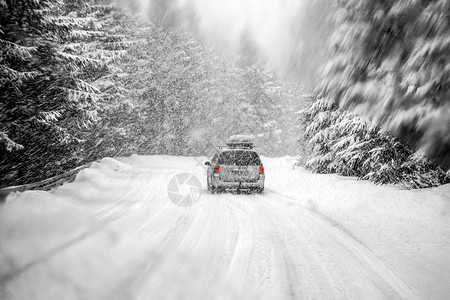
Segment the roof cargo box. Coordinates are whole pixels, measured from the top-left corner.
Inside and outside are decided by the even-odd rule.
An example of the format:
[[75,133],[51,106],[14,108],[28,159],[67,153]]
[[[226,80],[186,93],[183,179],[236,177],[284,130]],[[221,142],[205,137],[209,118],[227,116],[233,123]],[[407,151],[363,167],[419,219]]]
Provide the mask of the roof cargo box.
[[233,149],[252,149],[255,147],[253,141],[253,136],[249,135],[234,135],[229,138],[229,140],[226,144],[228,148]]

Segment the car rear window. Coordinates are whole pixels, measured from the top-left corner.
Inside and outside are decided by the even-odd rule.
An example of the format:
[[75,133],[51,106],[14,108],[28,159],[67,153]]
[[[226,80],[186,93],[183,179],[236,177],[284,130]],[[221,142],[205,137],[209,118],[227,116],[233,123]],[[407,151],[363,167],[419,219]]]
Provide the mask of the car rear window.
[[242,151],[236,150],[238,151],[225,151],[221,153],[218,160],[218,164],[229,165],[242,165],[246,166],[253,165],[261,165],[261,162],[259,157],[257,153],[252,151]]

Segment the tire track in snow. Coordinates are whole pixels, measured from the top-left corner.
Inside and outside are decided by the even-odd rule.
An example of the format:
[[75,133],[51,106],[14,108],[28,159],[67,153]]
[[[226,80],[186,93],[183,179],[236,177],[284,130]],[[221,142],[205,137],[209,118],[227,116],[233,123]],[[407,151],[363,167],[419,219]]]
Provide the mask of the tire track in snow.
[[[328,227],[327,233],[329,233],[346,248],[348,252],[356,256],[363,263],[372,270],[374,274],[377,274],[378,278],[374,283],[383,294],[388,288],[399,297],[406,299],[419,299],[423,298],[413,286],[409,282],[403,274],[397,270],[384,259],[367,246],[363,241],[356,237],[353,233],[338,222],[316,211],[313,211],[299,203],[299,200],[289,196],[284,195],[270,189],[269,191],[283,198],[288,199],[287,203],[299,208],[308,216],[319,221]],[[380,287],[380,285],[385,287]]]
[[[257,218],[261,218],[257,224],[269,223],[271,228],[269,235],[270,240],[274,251],[273,256],[275,257],[274,264],[275,271],[280,274],[279,280],[281,285],[281,289],[288,298],[293,299],[298,299],[304,294],[297,288],[297,284],[300,280],[296,269],[294,261],[288,250],[286,241],[282,239],[283,233],[279,222],[275,222],[271,216],[264,210],[257,206],[255,200],[250,203],[246,203],[247,207],[252,206],[252,209],[259,208],[260,214],[252,214]],[[260,217],[264,215],[264,220]]]
[[235,211],[237,220],[238,228],[235,246],[232,253],[227,276],[229,279],[233,278],[237,282],[241,282],[239,294],[242,294],[244,288],[248,269],[252,258],[254,249],[253,244],[253,232],[254,230],[250,219],[245,211],[233,197],[226,198],[239,210]]
[[[324,238],[321,234],[315,234],[311,235],[310,220],[310,216],[303,216],[299,215],[291,216],[291,208],[283,206],[279,206],[279,202],[273,203],[269,203],[269,201],[275,202],[277,200],[271,199],[261,199],[260,203],[264,208],[265,213],[279,225],[280,229],[280,235],[283,236],[291,251],[291,257],[296,257],[298,261],[292,260],[293,264],[297,264],[296,269],[302,275],[295,278],[298,282],[292,285],[300,285],[308,291],[300,298],[315,299],[331,298],[340,299],[346,299],[350,298],[346,284],[339,278],[334,269],[330,268],[324,259],[325,251],[315,245],[317,240],[320,242],[325,239],[327,244],[332,242],[332,240]],[[300,265],[301,264],[306,271],[301,270]],[[291,299],[296,299],[299,297],[295,296]],[[299,262],[298,257],[303,258]],[[309,277],[304,275],[309,274]]]
[[[224,286],[232,287],[232,294],[240,297],[246,294],[245,278],[248,262],[251,256],[250,249],[239,239],[249,237],[242,232],[251,232],[243,225],[248,223],[243,215],[222,215],[223,209],[230,207],[237,208],[228,197],[224,195],[218,201],[212,198],[214,202],[206,203],[192,210],[196,212],[189,227],[184,229],[172,251],[162,250],[163,255],[159,267],[149,263],[146,269],[141,271],[141,276],[134,284],[137,299],[144,299],[150,295],[157,298],[160,293],[164,292],[163,286],[169,282],[173,273],[182,271],[187,266],[182,262],[178,265],[179,261],[170,259],[180,253],[195,253],[202,256],[204,264],[210,266],[201,281],[201,286],[206,290],[200,291],[194,291],[187,285],[185,297],[191,293],[207,294],[209,289],[216,289]],[[228,275],[214,272],[224,252],[229,250],[233,253],[225,255],[231,258],[228,267]],[[158,271],[158,281],[150,276]],[[187,283],[195,282],[195,278],[187,278]],[[224,277],[215,278],[216,275]]]
[[128,276],[126,280],[129,284],[135,298],[140,300],[142,295],[151,295],[154,287],[159,285],[163,279],[161,275],[157,277],[151,275],[158,272],[171,263],[170,259],[171,255],[175,252],[180,242],[185,236],[192,224],[194,217],[192,214],[183,214],[176,219],[176,222],[171,225],[153,228],[147,231],[145,229],[156,223],[161,224],[161,221],[158,222],[158,218],[161,218],[167,222],[167,218],[173,218],[172,214],[169,213],[164,216],[164,214],[160,214],[147,223],[140,227],[140,231],[145,233],[142,238],[148,237],[148,241],[145,248],[147,253],[142,260],[141,267]]
[[[258,209],[259,213],[254,215],[266,217],[260,220],[259,224],[265,224],[269,223],[272,230],[269,235],[274,248],[274,254],[277,258],[274,263],[274,269],[280,274],[280,278],[277,278],[281,285],[281,289],[285,296],[291,299],[307,299],[329,297],[331,293],[337,290],[335,282],[323,268],[321,263],[317,260],[316,255],[310,247],[309,243],[303,237],[296,224],[291,223],[289,218],[284,214],[277,214],[272,204],[269,207],[266,197],[257,195],[255,199],[248,204]],[[318,291],[329,291],[318,296]],[[317,267],[322,268],[317,271]]]

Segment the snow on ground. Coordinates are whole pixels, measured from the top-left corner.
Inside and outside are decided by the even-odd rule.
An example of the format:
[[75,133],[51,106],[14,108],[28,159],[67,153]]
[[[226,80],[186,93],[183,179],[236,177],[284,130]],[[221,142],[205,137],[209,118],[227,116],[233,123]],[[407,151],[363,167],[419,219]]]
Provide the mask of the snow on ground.
[[[266,172],[266,191],[264,195],[231,194],[209,195],[206,190],[204,158],[134,155],[127,158],[106,158],[79,173],[76,180],[51,192],[34,191],[12,194],[0,208],[0,299],[313,299],[447,299],[450,292],[450,185],[428,190],[409,191],[389,186],[381,186],[347,177],[312,174],[298,167],[293,170],[294,158],[263,158]],[[203,182],[200,200],[191,207],[178,207],[169,200],[167,188],[173,176],[183,172],[192,173]]]
[[[277,177],[278,184],[276,190],[291,199],[293,203],[300,204],[329,221],[342,231],[352,236],[359,242],[384,260],[399,274],[407,279],[410,283],[425,299],[446,299],[450,293],[450,185],[445,185],[434,189],[418,190],[406,190],[391,186],[378,186],[366,181],[360,181],[349,177],[312,174],[300,169],[293,177],[287,172],[282,174],[283,178]],[[278,160],[274,162],[274,167],[279,164]],[[290,157],[285,160],[291,161]]]

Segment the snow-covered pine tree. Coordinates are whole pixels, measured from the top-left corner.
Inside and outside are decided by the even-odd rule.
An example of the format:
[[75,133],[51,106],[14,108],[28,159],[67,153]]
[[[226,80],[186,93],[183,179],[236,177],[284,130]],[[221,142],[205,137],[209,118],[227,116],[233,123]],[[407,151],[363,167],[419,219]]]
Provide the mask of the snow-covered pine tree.
[[203,108],[208,97],[208,82],[204,79],[211,65],[210,51],[194,40],[185,35],[125,13],[125,17],[111,27],[122,28],[121,33],[127,37],[126,42],[133,41],[127,48],[126,56],[110,65],[114,71],[109,77],[100,79],[96,82],[106,87],[108,91],[120,89],[118,97],[113,96],[102,117],[102,121],[94,132],[95,137],[91,138],[94,151],[90,157],[98,157],[130,154],[134,153],[149,154],[159,153],[170,154],[185,154],[192,150],[190,144],[190,131],[206,118]]
[[338,108],[334,101],[325,99],[319,99],[310,107],[303,111],[304,120],[308,125],[304,136],[309,142],[312,148],[313,155],[305,166],[316,172],[323,173],[336,173],[346,176],[355,176],[361,179],[370,180],[378,184],[399,184],[409,188],[420,188],[436,186],[450,181],[450,179],[441,168],[424,157],[416,154],[402,142],[373,124],[370,120],[363,118]]
[[107,156],[125,155],[137,152],[133,140],[133,135],[130,124],[136,116],[132,112],[133,106],[127,97],[129,92],[123,79],[127,75],[121,65],[131,46],[142,43],[142,38],[136,34],[140,25],[133,16],[107,0],[81,0],[73,2],[67,0],[61,8],[60,19],[68,22],[75,23],[70,38],[64,45],[66,51],[90,59],[102,62],[102,67],[96,70],[89,70],[84,74],[95,87],[100,91],[99,108],[100,121],[94,124],[85,133],[85,141],[76,154],[85,162],[89,162]]
[[20,1],[3,1],[0,6],[0,88],[1,107],[0,112],[1,136],[2,147],[0,148],[1,180],[2,185],[28,182],[52,176],[68,168],[76,166],[82,158],[76,154],[85,136],[85,131],[98,120],[99,102],[99,90],[91,83],[96,73],[104,67],[104,62],[100,59],[82,55],[66,45],[79,37],[75,32],[78,25],[75,19],[66,18],[61,12],[63,8],[61,2],[52,0],[36,1],[18,0]]
[[369,117],[377,124],[400,138],[412,147],[441,162],[444,167],[450,167],[450,138],[447,133],[450,126],[450,101],[449,92],[450,80],[448,66],[450,62],[450,44],[449,39],[450,23],[447,17],[450,10],[450,4],[447,0],[415,1],[348,0],[339,2],[340,9],[335,13],[336,29],[331,42],[334,53],[324,71],[323,83],[320,89],[320,94],[332,99],[341,107],[354,110]]

